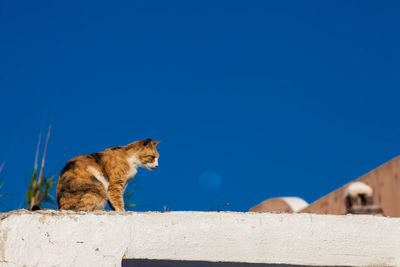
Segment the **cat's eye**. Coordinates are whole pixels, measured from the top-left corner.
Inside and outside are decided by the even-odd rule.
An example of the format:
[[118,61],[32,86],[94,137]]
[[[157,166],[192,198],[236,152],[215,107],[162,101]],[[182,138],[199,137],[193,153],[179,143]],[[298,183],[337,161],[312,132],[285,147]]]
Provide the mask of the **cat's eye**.
[[149,156],[150,159],[153,160],[155,159],[155,156]]

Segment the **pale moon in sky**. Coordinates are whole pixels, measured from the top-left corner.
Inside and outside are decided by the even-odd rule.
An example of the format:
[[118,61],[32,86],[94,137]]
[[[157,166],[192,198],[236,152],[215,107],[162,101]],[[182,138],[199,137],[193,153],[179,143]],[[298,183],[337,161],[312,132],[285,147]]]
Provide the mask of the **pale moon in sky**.
[[199,182],[201,186],[201,187],[207,191],[212,191],[217,189],[221,186],[222,182],[220,175],[217,172],[213,171],[207,171],[203,173],[202,173],[199,178]]

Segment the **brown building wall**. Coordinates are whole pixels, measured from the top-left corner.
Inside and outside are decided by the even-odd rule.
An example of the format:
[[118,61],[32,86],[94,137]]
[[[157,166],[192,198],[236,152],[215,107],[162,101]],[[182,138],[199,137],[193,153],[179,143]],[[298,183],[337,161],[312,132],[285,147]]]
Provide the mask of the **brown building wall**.
[[[360,181],[372,187],[374,191],[373,196],[373,201],[374,205],[380,205],[385,216],[400,217],[400,156],[399,156],[382,165],[368,173],[358,178],[357,181]],[[342,187],[314,202],[300,212],[308,213],[327,214],[346,214],[345,193],[349,184],[347,184]]]
[[253,207],[248,211],[253,212],[293,212],[292,208],[283,200],[279,198],[273,198],[264,201],[254,207]]

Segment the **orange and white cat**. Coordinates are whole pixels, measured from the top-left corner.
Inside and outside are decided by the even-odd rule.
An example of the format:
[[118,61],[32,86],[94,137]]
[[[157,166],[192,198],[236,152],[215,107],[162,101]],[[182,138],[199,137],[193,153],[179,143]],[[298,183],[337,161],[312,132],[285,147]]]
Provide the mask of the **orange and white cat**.
[[156,147],[159,141],[152,142],[152,138],[134,142],[125,146],[111,147],[101,152],[78,156],[69,160],[61,172],[58,182],[57,189],[57,201],[59,209],[68,210],[103,210],[108,201],[110,208],[117,211],[124,211],[124,205],[123,194],[128,182],[134,178],[139,167],[153,170],[158,167],[159,154]]

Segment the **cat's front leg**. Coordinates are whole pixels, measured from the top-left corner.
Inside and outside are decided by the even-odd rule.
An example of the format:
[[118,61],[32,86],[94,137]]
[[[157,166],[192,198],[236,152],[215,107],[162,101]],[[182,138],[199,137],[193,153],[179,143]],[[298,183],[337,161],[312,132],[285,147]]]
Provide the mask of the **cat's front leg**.
[[125,211],[124,207],[123,192],[123,188],[124,186],[118,183],[114,184],[110,184],[110,185],[108,188],[108,199],[110,206],[113,210],[120,211]]

